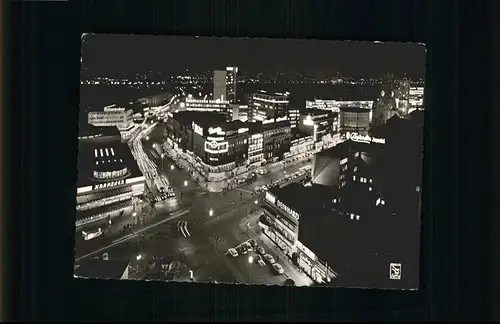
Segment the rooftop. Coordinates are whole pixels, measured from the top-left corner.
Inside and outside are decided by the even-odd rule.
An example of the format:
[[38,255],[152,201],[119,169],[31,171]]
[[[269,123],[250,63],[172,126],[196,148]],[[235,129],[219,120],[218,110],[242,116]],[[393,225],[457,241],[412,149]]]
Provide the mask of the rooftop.
[[357,107],[340,107],[340,111],[342,112],[346,112],[363,113],[370,113],[370,109],[363,108]]
[[[361,277],[370,271],[382,272],[387,271],[387,265],[391,258],[403,258],[408,261],[409,257],[404,254],[404,244],[410,244],[417,239],[414,234],[414,229],[400,233],[404,227],[399,226],[392,216],[374,214],[373,217],[365,217],[359,220],[352,220],[334,210],[331,201],[338,189],[334,187],[327,187],[315,185],[308,187],[297,185],[290,185],[281,189],[272,189],[271,192],[275,194],[280,201],[300,214],[299,225],[299,241],[307,247],[323,261],[327,263],[343,277],[351,277],[356,278]],[[395,235],[402,239],[395,245],[391,238]],[[307,197],[304,199],[297,199],[297,197]]]
[[79,129],[78,130],[79,137],[96,137],[115,136],[118,138],[120,137],[120,133],[117,128],[118,127],[113,126],[109,127],[97,127],[92,125],[88,123],[86,116],[80,115]]
[[346,157],[350,154],[357,152],[365,153],[365,155],[376,156],[380,155],[384,148],[384,144],[374,143],[357,142],[357,141],[348,140],[328,149],[317,153],[318,156],[324,156],[340,158],[341,159]]
[[82,263],[75,271],[75,276],[80,277],[88,278],[111,279],[121,279],[129,264],[129,261],[105,260],[93,259]]
[[93,140],[79,141],[78,164],[77,188],[85,187],[99,183],[93,180],[93,171],[115,171],[125,166],[128,168],[129,173],[129,177],[137,177],[142,175],[128,145],[119,141],[111,141],[96,139]]
[[178,121],[178,122],[187,126],[191,126],[192,122],[194,122],[201,127],[205,128],[212,127],[219,127],[225,124],[227,124],[226,117],[220,113],[214,112],[187,111],[180,111],[173,114],[173,118]]

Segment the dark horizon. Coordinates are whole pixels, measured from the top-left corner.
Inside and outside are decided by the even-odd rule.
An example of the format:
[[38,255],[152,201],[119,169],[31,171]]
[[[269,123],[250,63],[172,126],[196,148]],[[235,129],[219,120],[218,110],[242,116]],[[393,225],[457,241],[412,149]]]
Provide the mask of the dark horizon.
[[82,68],[92,73],[111,74],[121,73],[128,75],[137,73],[158,72],[174,74],[188,70],[194,72],[204,72],[217,69],[223,69],[227,66],[238,66],[243,73],[254,74],[262,72],[274,73],[279,72],[288,73],[304,73],[318,77],[339,73],[344,76],[359,77],[380,77],[387,73],[400,77],[406,75],[411,78],[423,78],[425,74],[425,62],[426,50],[423,44],[413,43],[338,41],[282,39],[197,37],[179,36],[124,35],[101,34],[89,34],[82,37]]

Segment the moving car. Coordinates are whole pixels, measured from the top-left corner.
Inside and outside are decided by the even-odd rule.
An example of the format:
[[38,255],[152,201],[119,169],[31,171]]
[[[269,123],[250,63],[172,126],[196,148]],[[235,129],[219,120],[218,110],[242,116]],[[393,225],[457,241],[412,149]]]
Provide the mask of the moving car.
[[231,257],[236,257],[238,256],[238,252],[233,248],[230,248],[228,251],[229,255],[233,256]]
[[256,255],[255,258],[256,261],[259,265],[264,266],[265,266],[265,263],[260,255]]
[[273,264],[276,262],[273,256],[269,254],[265,254],[264,257],[264,258],[268,263]]
[[263,168],[262,168],[257,171],[260,175],[264,175],[268,173],[268,170],[267,170]]
[[272,266],[275,271],[279,274],[283,274],[284,272],[284,271],[283,267],[279,264],[278,263],[274,263]]
[[256,251],[261,255],[265,255],[266,253],[265,254],[265,249],[263,247],[259,246],[256,248]]

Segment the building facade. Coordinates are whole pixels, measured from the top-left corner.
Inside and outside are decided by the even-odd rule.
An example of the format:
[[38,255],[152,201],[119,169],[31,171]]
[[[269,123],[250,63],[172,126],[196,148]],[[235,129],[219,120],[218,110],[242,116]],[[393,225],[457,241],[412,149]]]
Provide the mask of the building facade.
[[222,101],[218,99],[217,100],[197,99],[187,98],[185,101],[185,111],[210,112],[215,112],[220,114],[224,116],[226,120],[231,120],[231,115],[232,113],[229,101]]
[[251,112],[250,120],[253,122],[262,121],[270,119],[279,117],[288,116],[289,93],[279,93],[269,94],[261,89],[259,92],[253,94],[250,99],[250,114]]
[[318,99],[311,101],[306,101],[305,109],[317,109],[330,111],[339,113],[341,107],[358,107],[367,109],[371,109],[373,101],[363,101],[331,100]]
[[213,83],[213,100],[227,101],[226,80],[227,76],[227,72],[222,70],[216,70],[215,72],[214,70]]
[[410,113],[415,110],[419,110],[423,109],[424,101],[424,87],[413,87],[409,88],[409,96],[408,94],[409,108],[408,113]]
[[318,142],[322,140],[323,136],[335,133],[339,131],[339,114],[334,112],[316,109],[308,109],[305,113],[300,115],[299,120],[298,126],[298,130],[303,133],[314,136],[313,137],[314,142]]
[[121,131],[127,131],[134,127],[133,118],[133,111],[117,107],[111,106],[109,107],[105,107],[103,111],[94,111],[88,113],[88,123],[94,126],[100,127],[104,127],[115,126]]
[[126,144],[99,138],[80,140],[76,205],[77,214],[76,225],[78,227],[110,217],[116,217],[117,213],[133,205],[134,199],[142,195],[145,189],[145,178],[141,173]]
[[261,125],[253,132],[257,134],[262,134],[264,160],[269,161],[277,161],[283,159],[285,154],[290,151],[291,143],[291,127],[288,118],[285,116],[280,118],[264,120]]
[[340,110],[340,121],[339,129],[341,133],[349,132],[353,132],[361,134],[367,134],[369,130],[370,126],[370,120],[371,110],[357,107],[342,107]]
[[231,103],[236,103],[237,101],[237,81],[238,67],[227,67],[226,70],[227,74],[226,79],[226,86],[227,100]]

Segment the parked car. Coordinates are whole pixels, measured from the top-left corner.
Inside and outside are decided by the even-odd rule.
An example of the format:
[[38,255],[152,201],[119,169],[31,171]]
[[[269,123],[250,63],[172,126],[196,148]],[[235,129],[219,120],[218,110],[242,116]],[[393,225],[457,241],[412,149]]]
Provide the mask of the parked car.
[[274,270],[279,274],[283,274],[284,273],[284,269],[280,264],[276,263],[275,263],[272,265]]
[[257,242],[253,239],[251,239],[247,241],[253,248],[256,248],[258,246]]
[[244,245],[248,251],[252,251],[253,249],[253,247],[248,241],[244,243]]
[[237,249],[231,248],[228,250],[229,255],[233,256],[231,257],[236,257],[238,256],[238,252],[235,250]]
[[255,258],[255,260],[259,265],[264,266],[265,266],[265,263],[260,255],[256,255]]
[[265,254],[264,257],[264,258],[268,263],[273,264],[275,263],[275,260],[273,256],[269,254]]
[[256,251],[261,255],[265,255],[266,253],[265,254],[265,249],[263,247],[259,246],[256,248]]
[[238,247],[237,251],[241,254],[243,254],[243,255],[248,253],[248,249],[247,249],[246,245],[242,245]]
[[262,168],[257,171],[260,175],[264,175],[268,173],[268,170],[264,168]]

